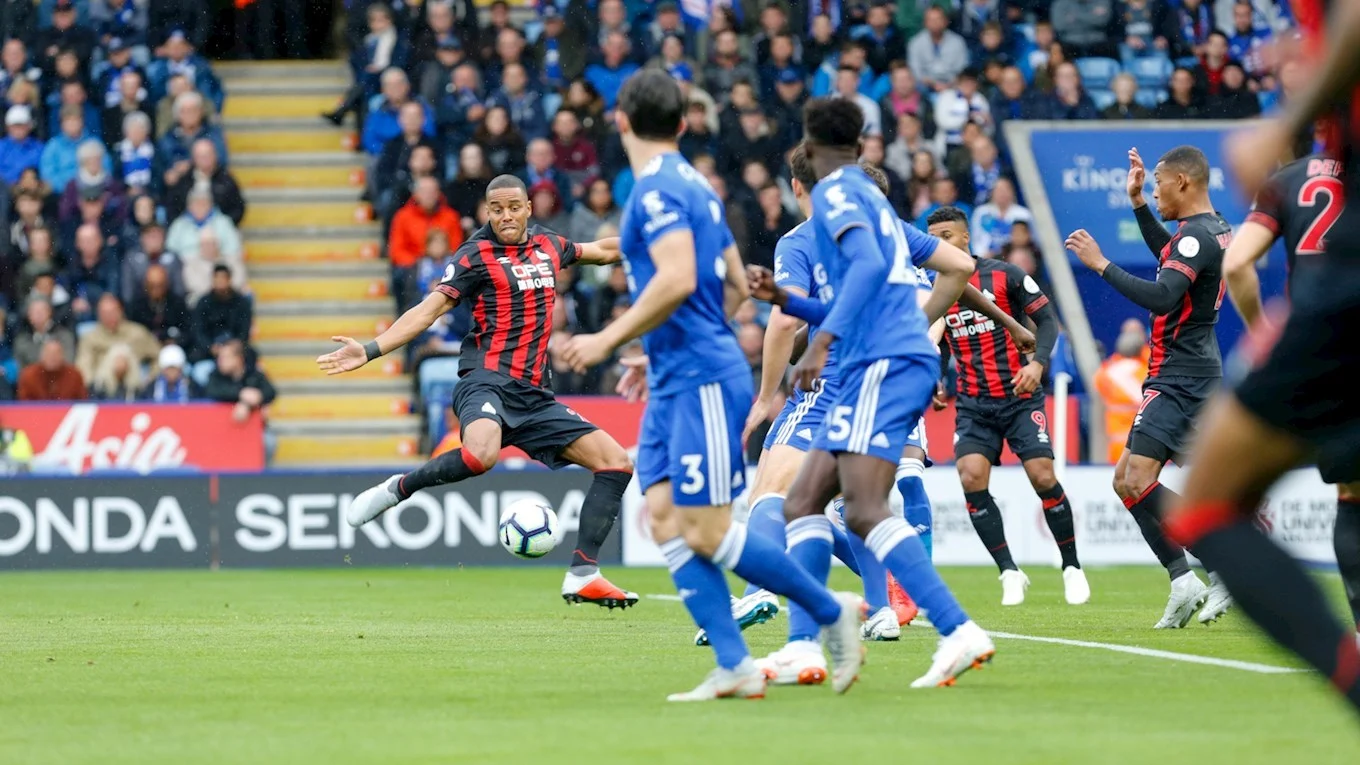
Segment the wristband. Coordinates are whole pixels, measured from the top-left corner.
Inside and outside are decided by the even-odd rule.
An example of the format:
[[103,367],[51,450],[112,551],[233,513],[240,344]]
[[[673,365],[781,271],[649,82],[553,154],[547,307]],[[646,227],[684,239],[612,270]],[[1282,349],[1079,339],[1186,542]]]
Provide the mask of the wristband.
[[364,345],[364,349],[366,357],[366,362],[371,361],[383,355],[377,341],[374,340]]

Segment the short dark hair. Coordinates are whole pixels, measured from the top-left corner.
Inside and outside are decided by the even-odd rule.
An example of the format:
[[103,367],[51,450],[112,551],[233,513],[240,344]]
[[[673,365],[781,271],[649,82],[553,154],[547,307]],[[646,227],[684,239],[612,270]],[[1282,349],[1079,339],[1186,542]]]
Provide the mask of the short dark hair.
[[1184,174],[1198,185],[1208,186],[1210,171],[1210,166],[1207,158],[1201,150],[1193,146],[1181,145],[1168,151],[1159,159],[1158,164],[1164,165],[1168,170]]
[[939,223],[947,223],[954,222],[961,223],[966,227],[968,224],[968,217],[966,213],[959,208],[952,206],[944,206],[936,210],[929,215],[927,219],[927,227]]
[[861,159],[858,164],[860,168],[875,184],[884,195],[888,195],[890,188],[890,183],[887,175],[882,169],[865,160]]
[[627,116],[633,132],[639,138],[644,140],[663,141],[675,140],[680,130],[686,108],[686,103],[679,86],[671,76],[661,69],[646,69],[635,74],[628,79],[619,91],[617,107]]
[[802,184],[805,190],[810,191],[816,184],[818,179],[811,162],[807,157],[805,144],[801,141],[791,152],[789,162],[792,178]]
[[232,272],[229,266],[220,263],[214,266],[213,271],[214,276],[219,273],[223,273],[230,277],[232,276]]
[[523,180],[517,176],[510,174],[503,174],[496,177],[490,181],[486,188],[486,194],[488,195],[493,191],[504,189],[517,189],[524,193],[527,198],[528,192],[527,186]]
[[858,104],[851,100],[825,97],[810,100],[804,108],[804,124],[806,137],[815,144],[833,147],[853,148],[857,145],[864,126],[864,115]]

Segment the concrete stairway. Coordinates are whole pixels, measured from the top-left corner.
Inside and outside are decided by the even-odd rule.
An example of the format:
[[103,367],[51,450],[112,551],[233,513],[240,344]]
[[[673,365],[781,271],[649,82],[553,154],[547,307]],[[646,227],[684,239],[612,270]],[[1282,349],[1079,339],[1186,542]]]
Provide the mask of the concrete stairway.
[[388,263],[378,258],[378,228],[367,205],[359,201],[365,177],[365,156],[354,152],[356,136],[351,128],[333,128],[317,115],[333,107],[348,84],[348,69],[340,62],[231,62],[217,65],[229,94],[223,118],[232,169],[248,199],[248,213],[242,225],[251,284],[256,297],[254,339],[263,367],[281,393],[272,410],[272,424],[280,438],[274,466],[345,465],[401,465],[417,460],[419,417],[409,414],[413,384],[398,358],[390,357],[354,373],[328,378],[317,370],[314,357],[333,348],[331,335],[348,335],[365,342],[392,322],[394,306],[388,295]]

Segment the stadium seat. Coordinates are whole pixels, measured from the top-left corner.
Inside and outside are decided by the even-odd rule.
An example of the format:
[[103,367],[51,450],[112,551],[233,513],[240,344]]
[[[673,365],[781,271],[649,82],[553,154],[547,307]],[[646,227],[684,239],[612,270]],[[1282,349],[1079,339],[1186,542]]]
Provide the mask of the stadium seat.
[[1121,70],[1120,63],[1114,59],[1098,57],[1076,58],[1075,63],[1081,75],[1083,83],[1088,90],[1103,90],[1108,88],[1112,80]]
[[1148,89],[1139,89],[1135,96],[1135,101],[1139,104],[1150,109],[1155,109],[1167,96],[1166,90]]
[[427,431],[431,444],[436,444],[446,431],[445,410],[452,398],[453,393],[458,381],[459,357],[435,357],[422,360],[417,372],[420,384],[420,401],[427,418]]
[[1104,110],[1116,102],[1116,96],[1112,91],[1101,89],[1089,89],[1088,92],[1098,110]]
[[1269,113],[1275,109],[1279,101],[1279,94],[1274,91],[1262,91],[1258,93],[1258,100],[1261,107],[1262,113]]
[[1159,89],[1164,87],[1169,79],[1174,67],[1169,58],[1158,56],[1149,56],[1135,59],[1131,68],[1131,74],[1133,74],[1141,88],[1148,88]]

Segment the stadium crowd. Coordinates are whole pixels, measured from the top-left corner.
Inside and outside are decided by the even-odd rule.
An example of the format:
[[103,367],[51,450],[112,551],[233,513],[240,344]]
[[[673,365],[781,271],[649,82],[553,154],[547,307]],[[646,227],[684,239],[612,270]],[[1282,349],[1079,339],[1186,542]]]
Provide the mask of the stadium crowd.
[[[612,234],[633,181],[619,138],[608,127],[621,82],[641,67],[662,67],[681,83],[690,103],[681,150],[718,191],[745,261],[771,267],[776,240],[800,221],[784,158],[801,136],[801,107],[809,97],[835,94],[855,101],[866,114],[865,156],[888,171],[894,207],[923,228],[926,215],[947,204],[969,213],[975,255],[1008,259],[1043,282],[1042,263],[1010,164],[1003,126],[1009,120],[1237,119],[1268,111],[1291,83],[1271,70],[1268,44],[1293,26],[1287,3],[1270,0],[940,0],[730,0],[716,3],[631,0],[539,0],[528,23],[514,24],[510,5],[493,1],[482,24],[469,0],[428,0],[423,7],[375,0],[351,6],[353,87],[338,110],[324,116],[338,123],[354,111],[361,129],[361,150],[371,155],[368,196],[383,224],[398,310],[419,300],[462,241],[486,221],[482,192],[495,174],[517,173],[529,187],[536,223],[583,242]],[[628,305],[622,270],[590,267],[565,271],[558,283],[556,336],[595,331]],[[618,371],[607,366],[579,376],[554,361],[553,388],[561,393],[608,393]],[[469,317],[455,310],[413,352],[416,358],[456,353]],[[764,316],[752,306],[737,315],[738,335],[758,375]]]
[[195,51],[207,32],[207,1],[13,0],[0,12],[0,106],[5,126],[0,155],[0,400],[216,400],[235,403],[240,418],[268,404],[274,392],[256,368],[249,344],[252,310],[238,226],[245,214],[245,198],[228,168],[228,150],[216,120],[226,96],[211,64]]

